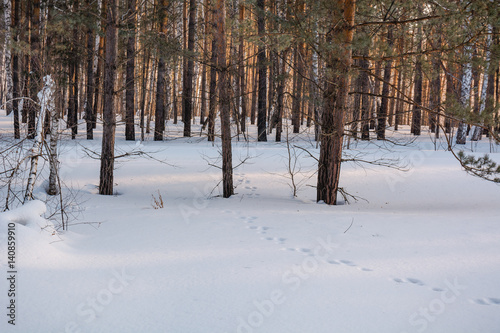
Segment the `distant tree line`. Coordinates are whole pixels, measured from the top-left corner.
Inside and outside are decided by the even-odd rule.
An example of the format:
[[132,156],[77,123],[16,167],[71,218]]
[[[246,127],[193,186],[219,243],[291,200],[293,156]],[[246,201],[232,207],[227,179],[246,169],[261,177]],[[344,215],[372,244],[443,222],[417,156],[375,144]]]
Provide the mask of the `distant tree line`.
[[[381,0],[377,1],[357,0],[231,0],[3,0],[0,24],[1,32],[0,101],[7,114],[13,113],[13,134],[15,138],[34,139],[40,109],[37,98],[44,75],[51,74],[56,83],[55,116],[64,121],[72,138],[78,137],[78,123],[86,122],[85,137],[92,141],[97,122],[103,125],[100,186],[100,194],[113,194],[114,142],[116,126],[125,125],[126,140],[143,140],[150,131],[155,141],[165,140],[165,122],[182,123],[185,138],[193,135],[191,124],[199,122],[208,140],[213,141],[220,136],[223,154],[223,197],[233,195],[231,141],[234,135],[246,135],[249,125],[257,125],[257,141],[266,141],[271,134],[281,142],[284,125],[289,121],[295,134],[308,127],[313,127],[320,145],[318,168],[317,200],[336,205],[343,145],[346,137],[356,140],[385,139],[387,129],[398,130],[401,125],[410,125],[412,135],[419,136],[424,125],[437,137],[444,133],[454,138],[456,145],[479,140],[486,135],[498,141],[499,123],[498,103],[500,98],[500,2],[492,0]],[[44,118],[46,134],[50,133],[50,114]]]

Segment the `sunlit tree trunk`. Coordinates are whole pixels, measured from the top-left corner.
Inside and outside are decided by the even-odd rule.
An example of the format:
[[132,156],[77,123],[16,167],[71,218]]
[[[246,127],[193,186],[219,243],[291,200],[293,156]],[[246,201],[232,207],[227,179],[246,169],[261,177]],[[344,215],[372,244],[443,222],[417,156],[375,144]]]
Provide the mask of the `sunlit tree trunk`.
[[[383,78],[384,80],[382,88],[382,95],[380,107],[377,113],[377,140],[385,140],[385,132],[388,113],[389,99],[389,93],[390,95],[389,87],[391,78],[392,70],[392,60],[387,60],[385,65]],[[388,50],[391,50],[393,46],[393,26],[389,25],[387,33],[387,46]]]
[[260,37],[260,41],[258,47],[257,63],[258,73],[258,90],[257,113],[258,141],[267,141],[266,129],[267,109],[266,105],[267,101],[267,63],[266,50],[264,45],[265,21],[265,0],[257,0],[256,5],[258,34]]
[[125,129],[125,134],[126,140],[135,140],[135,128],[134,124],[135,108],[135,47],[136,13],[136,0],[128,0],[128,10],[129,16],[127,17],[128,21],[128,25],[129,35],[127,43],[127,49],[126,80],[126,91],[125,120],[126,124]]
[[[14,131],[14,135],[15,139],[20,139],[19,120],[19,102],[18,98],[20,97],[19,76],[19,55],[17,50],[13,50],[12,61],[12,73],[13,95],[13,100],[12,105],[13,111]],[[12,28],[14,29],[14,42],[17,43],[19,42],[19,34],[18,30],[20,5],[20,0],[13,0]]]
[[[165,108],[166,86],[166,68],[164,56],[160,54],[159,56],[157,74],[156,100],[155,115],[155,120],[154,141],[162,141],[165,128]],[[159,13],[159,30],[161,35],[164,36],[166,28],[167,18],[166,12],[167,8],[167,0],[160,0]]]
[[4,8],[5,33],[4,37],[5,39],[4,43],[5,57],[4,65],[5,69],[6,91],[6,106],[5,104],[6,114],[9,115],[12,111],[13,86],[12,69],[11,35],[12,13],[12,6],[11,0],[3,0]]
[[337,197],[339,186],[344,130],[344,116],[347,105],[347,98],[349,82],[349,71],[352,61],[352,55],[351,44],[353,36],[353,30],[356,0],[336,0],[337,10],[330,15],[335,23],[326,37],[326,46],[340,45],[343,51],[325,53],[326,67],[326,84],[324,94],[324,106],[321,123],[322,129],[320,137],[321,141],[320,154],[318,166],[317,197],[317,201],[323,201],[331,206],[337,204]]
[[196,0],[189,0],[189,12],[188,37],[187,50],[188,54],[185,61],[183,87],[183,112],[184,132],[184,136],[187,137],[191,136],[191,124],[193,113],[193,88],[194,66],[193,55],[195,43],[196,21]]
[[[86,93],[85,112],[86,125],[87,139],[92,141],[93,137],[93,126],[94,118],[93,111],[94,113],[93,103],[94,101],[93,96],[95,87],[94,86],[94,62],[95,36],[92,28],[89,27],[87,30],[87,83]],[[91,5],[90,0],[87,0],[86,3],[87,7]]]
[[223,197],[228,198],[234,194],[233,181],[232,156],[230,118],[230,108],[231,102],[229,69],[226,60],[226,49],[227,47],[225,31],[225,0],[217,0],[214,15],[216,26],[214,30],[214,39],[216,44],[217,56],[217,66],[219,73],[219,98],[221,125],[222,155]]
[[[472,65],[470,61],[471,60],[467,60],[462,66],[461,82],[460,97],[460,102],[465,112],[469,112],[467,110],[470,104],[471,89],[472,77]],[[466,143],[467,131],[467,123],[462,120],[458,126],[456,137],[456,143],[462,145]],[[472,54],[472,49],[470,45],[465,46],[464,54],[466,59],[470,58]]]
[[118,13],[118,0],[106,0],[107,4],[106,12],[107,10],[105,57],[104,69],[103,106],[103,131],[100,173],[99,194],[103,195],[113,195],[114,165],[114,150],[116,121],[115,116],[114,90],[116,75],[116,57],[118,37],[117,21]]

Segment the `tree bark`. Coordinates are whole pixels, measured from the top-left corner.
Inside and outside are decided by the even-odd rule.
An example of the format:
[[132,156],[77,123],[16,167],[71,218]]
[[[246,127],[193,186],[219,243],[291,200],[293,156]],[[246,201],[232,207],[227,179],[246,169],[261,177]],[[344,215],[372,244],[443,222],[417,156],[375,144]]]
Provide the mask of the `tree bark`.
[[[415,135],[421,135],[421,116],[422,94],[422,85],[423,81],[422,66],[422,55],[417,55],[415,70],[414,95],[414,100],[415,104],[412,113],[412,118],[411,133]],[[419,27],[417,34],[418,41],[417,42],[417,53],[421,52],[422,48],[421,27]]]
[[344,115],[347,104],[349,73],[352,61],[351,45],[352,40],[356,0],[336,0],[338,10],[330,15],[338,25],[332,26],[326,40],[326,46],[340,45],[342,50],[338,53],[328,52],[324,55],[326,60],[326,84],[324,95],[324,107],[322,117],[322,125],[320,154],[318,166],[317,197],[317,201],[323,201],[329,205],[336,205],[339,185],[344,129]]
[[260,41],[258,47],[257,63],[258,71],[258,90],[257,115],[258,137],[258,141],[267,141],[266,126],[267,110],[266,103],[267,85],[266,78],[267,74],[266,55],[266,50],[264,45],[265,21],[265,0],[257,0],[256,2],[258,35],[260,36]]
[[149,69],[149,65],[150,61],[149,52],[145,51],[144,52],[143,61],[142,76],[141,81],[142,79],[141,87],[142,85],[141,93],[140,116],[141,139],[141,143],[145,138],[144,131],[145,133],[145,115],[146,99],[147,93],[146,95],[147,85],[147,80]]
[[[208,127],[208,141],[215,141],[215,120],[217,105],[217,74],[218,58],[217,41],[213,37],[211,48],[211,57],[210,61],[211,65],[210,70],[209,98],[209,104]],[[216,31],[215,33],[216,28],[215,24],[216,16],[216,9],[211,7],[212,13],[212,33],[215,37]],[[213,4],[210,5],[213,6]]]
[[[246,132],[247,105],[245,71],[245,62],[244,60],[245,56],[244,41],[244,37],[242,34],[240,37],[239,52],[238,50],[239,56],[239,73],[240,85],[241,113],[240,125],[242,133]],[[242,24],[244,20],[245,11],[245,7],[241,0],[239,11],[239,19]]]
[[5,32],[5,40],[4,44],[5,54],[5,58],[4,65],[5,69],[6,91],[6,115],[10,115],[13,109],[12,104],[13,94],[12,59],[11,44],[11,40],[12,8],[12,4],[11,0],[4,0],[4,10]]
[[[19,102],[18,98],[20,97],[19,78],[19,56],[17,50],[13,50],[12,69],[13,98],[12,107],[13,108],[14,134],[15,139],[20,139],[19,120]],[[19,35],[18,28],[19,22],[20,0],[13,0],[12,28],[14,32],[14,40],[16,44],[19,42]]]
[[35,127],[35,134],[33,146],[31,152],[30,165],[30,169],[23,203],[33,199],[33,192],[37,175],[38,159],[41,154],[44,137],[43,136],[43,126],[46,114],[53,108],[54,98],[53,99],[54,85],[52,79],[48,75],[46,86],[39,92],[37,96],[42,107]]
[[[477,102],[479,106],[478,112],[480,117],[484,110],[489,99],[490,101],[493,96],[492,91],[492,80],[490,76],[491,68],[491,34],[487,38],[487,47],[485,59],[486,60],[486,64],[484,73],[480,98],[478,98]],[[482,128],[478,126],[474,126],[472,130],[472,134],[471,141],[476,141],[480,139],[482,135]],[[492,33],[491,26],[488,32]]]
[[[385,140],[385,132],[388,112],[389,100],[389,86],[391,78],[392,70],[392,60],[388,60],[385,65],[384,72],[384,80],[382,88],[382,93],[381,104],[377,114],[377,140]],[[393,46],[393,26],[389,25],[387,33],[387,44],[388,50],[391,50]]]
[[[460,95],[460,102],[466,113],[470,105],[471,88],[472,74],[472,66],[471,62],[467,60],[462,66],[461,84]],[[464,145],[466,143],[467,131],[467,124],[462,120],[459,124],[457,131],[456,138],[456,144]],[[469,58],[471,56],[472,52],[471,46],[466,46],[464,52],[466,58]]]
[[230,91],[229,69],[226,60],[226,51],[225,20],[225,0],[217,0],[214,16],[215,16],[216,26],[214,38],[218,55],[217,58],[217,67],[219,71],[219,97],[221,126],[222,154],[223,195],[224,198],[228,198],[234,194],[232,161],[230,115],[231,96]]
[[[163,55],[160,55],[158,60],[157,79],[156,101],[155,116],[155,122],[154,141],[162,141],[165,128],[165,99],[166,95],[165,76],[166,68],[165,61]],[[159,15],[160,13],[159,26],[159,30],[161,34],[165,34],[167,15],[166,16],[167,4],[167,0],[161,0],[160,2]]]
[[441,66],[439,57],[435,56],[432,60],[433,71],[434,71],[432,80],[431,84],[431,88],[430,109],[435,111],[431,113],[430,122],[430,128],[432,133],[435,133],[435,137],[439,139],[439,110],[441,102]]
[[188,36],[187,50],[188,54],[184,56],[188,59],[185,61],[186,67],[184,67],[183,96],[183,107],[184,137],[191,137],[191,123],[193,115],[193,88],[194,66],[193,55],[195,44],[196,20],[196,0],[189,0],[189,13]]
[[118,15],[118,0],[106,0],[107,4],[106,41],[104,72],[103,103],[103,129],[99,192],[102,195],[113,195],[114,165],[114,153],[115,133],[116,121],[115,117],[114,88],[116,76],[116,56],[118,37],[117,21]]
[[129,23],[128,25],[129,35],[127,43],[127,53],[126,76],[126,88],[125,123],[126,121],[125,134],[126,140],[135,140],[135,128],[134,124],[135,112],[135,47],[136,13],[137,6],[136,4],[136,0],[128,0],[128,12],[130,16],[128,17]]
[[[79,58],[78,51],[76,46],[79,38],[79,30],[75,27],[73,30],[72,38],[73,36],[72,43],[73,43],[71,51],[71,61],[69,67],[69,87],[70,91],[69,94],[69,98],[67,118],[67,125],[71,130],[71,138],[75,139],[78,132],[78,70]],[[79,7],[79,2],[78,0],[73,3],[73,11],[76,12]]]
[[[36,101],[37,94],[40,89],[41,74],[40,51],[40,0],[34,0],[27,4],[27,6],[31,6],[30,14],[30,34],[29,38],[30,42],[30,54],[29,58],[30,64],[30,70],[27,74],[29,77],[29,96]],[[35,129],[38,110],[39,108],[34,103],[28,102],[28,139],[34,139],[36,134],[36,129]]]
[[[93,96],[95,88],[94,85],[94,58],[95,40],[95,36],[91,27],[87,28],[87,85],[86,94],[85,113],[86,125],[87,139],[92,141],[93,137],[94,119]],[[90,6],[90,0],[87,0],[87,6]]]

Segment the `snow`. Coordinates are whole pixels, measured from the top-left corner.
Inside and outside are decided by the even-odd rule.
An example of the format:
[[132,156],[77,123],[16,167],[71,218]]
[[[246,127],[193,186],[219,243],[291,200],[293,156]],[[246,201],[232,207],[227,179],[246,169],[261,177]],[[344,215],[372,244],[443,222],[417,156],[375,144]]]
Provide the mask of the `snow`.
[[[73,208],[80,213],[65,232],[51,233],[42,227],[51,223],[44,219],[45,203],[35,201],[0,215],[0,266],[6,271],[6,223],[16,221],[17,253],[17,311],[16,326],[9,325],[4,313],[0,322],[0,332],[170,332],[179,333],[232,332],[245,333],[316,332],[500,332],[500,211],[498,185],[467,175],[440,142],[436,152],[429,136],[423,135],[410,146],[383,146],[351,142],[351,154],[363,153],[363,159],[398,158],[413,166],[408,173],[369,164],[364,168],[348,163],[342,166],[341,184],[348,192],[365,199],[339,206],[329,206],[315,203],[315,160],[304,153],[297,158],[301,172],[297,177],[303,181],[296,198],[292,197],[287,174],[287,145],[273,142],[256,143],[254,132],[250,143],[233,141],[235,165],[247,156],[254,157],[235,170],[236,195],[228,199],[219,198],[220,170],[208,167],[208,162],[217,163],[218,147],[196,137],[186,139],[178,136],[182,128],[168,124],[169,141],[161,142],[146,141],[141,144],[125,142],[122,128],[118,128],[117,149],[122,152],[142,149],[167,165],[143,157],[120,160],[115,174],[116,196],[98,196],[99,161],[87,157],[82,148],[100,150],[100,135],[97,131],[94,141],[63,139],[61,143],[61,178],[76,192],[77,202]],[[8,282],[3,276],[0,280],[0,300],[6,313]],[[317,156],[315,145],[302,135],[294,141]],[[489,152],[489,142],[484,138],[473,146],[477,152]],[[153,198],[162,195],[164,208],[153,209]],[[409,135],[407,127],[390,137],[403,140]],[[7,117],[1,117],[3,129],[8,127]],[[499,162],[498,152],[489,155]],[[80,136],[86,135],[82,124]]]

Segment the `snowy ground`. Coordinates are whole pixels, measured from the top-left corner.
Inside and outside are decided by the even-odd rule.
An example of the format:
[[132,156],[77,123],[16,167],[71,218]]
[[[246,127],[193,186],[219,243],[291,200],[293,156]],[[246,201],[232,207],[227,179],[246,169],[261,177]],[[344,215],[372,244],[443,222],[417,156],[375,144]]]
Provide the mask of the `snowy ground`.
[[[64,138],[61,148],[62,178],[76,192],[75,217],[67,232],[51,235],[51,226],[41,229],[48,222],[38,217],[45,208],[40,202],[0,215],[1,317],[0,332],[89,332],[258,333],[404,332],[500,332],[500,186],[466,175],[450,154],[442,149],[436,151],[427,133],[410,147],[351,144],[351,154],[365,153],[364,159],[399,158],[414,165],[410,172],[403,172],[378,166],[344,164],[340,183],[348,192],[366,199],[334,207],[315,203],[315,161],[304,152],[296,159],[303,173],[296,176],[301,183],[297,197],[293,198],[286,173],[288,160],[286,144],[234,142],[234,164],[248,156],[254,157],[235,170],[236,195],[228,199],[218,198],[220,171],[207,165],[217,163],[218,149],[200,138],[177,138],[176,127],[168,125],[169,140],[160,143],[147,140],[141,145],[124,142],[122,128],[118,130],[117,147],[121,151],[144,150],[170,165],[143,158],[119,162],[115,175],[117,196],[104,197],[97,194],[99,162],[84,155],[82,146],[99,150],[99,133],[94,143],[84,140],[84,127],[76,143]],[[16,326],[8,325],[7,234],[10,221],[16,222]],[[317,156],[318,150],[303,136],[294,141]],[[152,195],[163,198],[164,208],[154,209]],[[484,139],[474,150],[489,152],[489,143]],[[9,128],[9,119],[1,115],[1,128]],[[393,137],[404,140],[406,131]],[[499,162],[499,153],[492,153],[492,157]],[[44,198],[40,187],[37,196]]]

